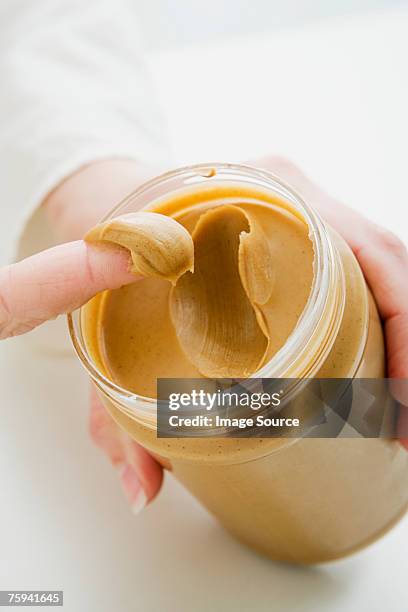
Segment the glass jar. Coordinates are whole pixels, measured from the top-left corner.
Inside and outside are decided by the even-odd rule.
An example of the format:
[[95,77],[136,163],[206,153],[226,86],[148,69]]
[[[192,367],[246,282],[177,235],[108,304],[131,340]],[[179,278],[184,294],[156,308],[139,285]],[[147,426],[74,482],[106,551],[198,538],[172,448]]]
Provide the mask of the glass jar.
[[[138,396],[118,386],[105,376],[87,338],[90,317],[94,317],[104,297],[102,293],[81,309],[69,315],[69,328],[76,352],[96,385],[103,403],[117,423],[150,452],[185,485],[224,526],[241,541],[274,559],[299,563],[316,563],[344,556],[368,544],[393,525],[406,510],[408,503],[408,455],[396,441],[367,438],[267,438],[157,438],[156,399]],[[117,206],[106,219],[145,208],[174,216],[200,206],[216,206],[237,200],[255,200],[265,206],[273,204],[288,209],[307,223],[314,250],[314,280],[309,299],[296,327],[282,348],[253,376],[266,378],[341,377],[384,377],[384,345],[381,325],[375,305],[356,259],[342,238],[324,224],[312,207],[277,177],[267,172],[244,166],[224,164],[207,164],[183,168],[163,175],[143,185]],[[177,208],[173,207],[177,193]]]

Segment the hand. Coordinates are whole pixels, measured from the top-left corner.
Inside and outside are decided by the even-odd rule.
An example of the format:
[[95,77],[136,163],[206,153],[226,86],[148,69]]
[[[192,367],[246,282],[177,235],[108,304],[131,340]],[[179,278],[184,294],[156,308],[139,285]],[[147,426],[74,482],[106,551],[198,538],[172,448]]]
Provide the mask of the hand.
[[28,258],[16,264],[0,268],[0,339],[27,332],[45,321],[77,308],[103,289],[113,289],[134,281],[135,277],[129,272],[130,258],[126,251],[119,249],[106,251],[103,246],[87,244],[79,239],[117,202],[140,184],[148,175],[147,169],[141,171],[133,161],[109,161],[90,165],[66,180],[48,196],[44,204],[52,225],[61,241],[76,240],[58,246]]
[[[81,170],[65,181],[48,196],[43,205],[55,232],[63,244],[28,258],[18,263],[0,269],[0,340],[27,332],[45,321],[76,309],[102,290],[116,288],[135,281],[135,276],[129,272],[130,258],[125,250],[118,248],[114,252],[99,245],[88,244],[79,239],[109,211],[114,205],[145,181],[153,171],[129,161],[107,161],[93,164]],[[162,468],[155,460],[116,425],[103,406],[93,389],[91,404],[90,431],[94,440],[107,454],[114,465],[120,467],[120,476],[129,499],[135,511],[141,509],[160,489],[162,478]]]
[[[119,202],[149,178],[160,173],[158,169],[148,168],[132,161],[118,160],[109,160],[94,163],[76,173],[55,189],[43,203],[52,226],[62,241],[79,239]],[[118,472],[126,495],[134,512],[138,512],[157,495],[162,484],[163,472],[161,465],[115,423],[101,402],[93,385],[91,391],[89,429],[91,437],[96,445],[104,452]]]

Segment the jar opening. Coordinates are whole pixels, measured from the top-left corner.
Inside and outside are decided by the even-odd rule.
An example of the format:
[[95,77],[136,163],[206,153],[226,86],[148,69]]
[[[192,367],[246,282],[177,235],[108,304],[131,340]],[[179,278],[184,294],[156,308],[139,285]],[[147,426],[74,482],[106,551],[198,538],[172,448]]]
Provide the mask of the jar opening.
[[[340,258],[325,226],[316,212],[288,185],[270,172],[242,165],[215,163],[184,167],[164,174],[146,183],[117,205],[104,220],[131,210],[137,204],[136,209],[157,205],[157,201],[185,190],[209,188],[218,184],[250,186],[266,191],[275,196],[307,224],[314,252],[314,270],[313,281],[308,300],[295,328],[284,344],[252,377],[257,378],[300,378],[313,377],[318,371],[332,347],[341,323],[345,300],[345,280]],[[98,368],[87,351],[81,328],[81,309],[68,315],[69,330],[74,347],[82,363],[96,384],[128,413],[135,413],[155,411],[157,400],[132,393],[109,380]]]

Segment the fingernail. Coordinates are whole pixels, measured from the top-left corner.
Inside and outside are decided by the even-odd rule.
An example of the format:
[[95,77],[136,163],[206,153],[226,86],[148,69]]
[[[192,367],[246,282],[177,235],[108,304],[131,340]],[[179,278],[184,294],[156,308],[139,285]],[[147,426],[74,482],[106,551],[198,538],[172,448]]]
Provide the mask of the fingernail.
[[147,504],[147,498],[140,480],[135,470],[130,464],[126,463],[120,467],[119,473],[121,482],[128,500],[131,506],[132,512],[135,514],[139,514]]

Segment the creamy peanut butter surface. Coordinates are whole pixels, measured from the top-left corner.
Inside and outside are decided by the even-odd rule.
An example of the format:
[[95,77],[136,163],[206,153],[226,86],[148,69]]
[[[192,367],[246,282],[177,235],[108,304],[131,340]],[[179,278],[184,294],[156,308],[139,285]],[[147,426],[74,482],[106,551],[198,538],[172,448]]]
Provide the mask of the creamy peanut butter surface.
[[132,258],[132,269],[139,278],[134,284],[101,295],[91,309],[91,319],[94,330],[92,352],[97,354],[97,362],[107,376],[126,389],[150,397],[156,397],[156,380],[160,377],[248,377],[254,373],[281,348],[295,327],[309,297],[313,279],[313,249],[305,221],[293,211],[270,202],[254,201],[259,194],[249,192],[242,198],[230,186],[202,194],[203,206],[197,206],[197,194],[175,198],[157,207],[158,212],[142,211],[125,215],[99,225],[87,234],[86,240],[114,243],[128,249]]

